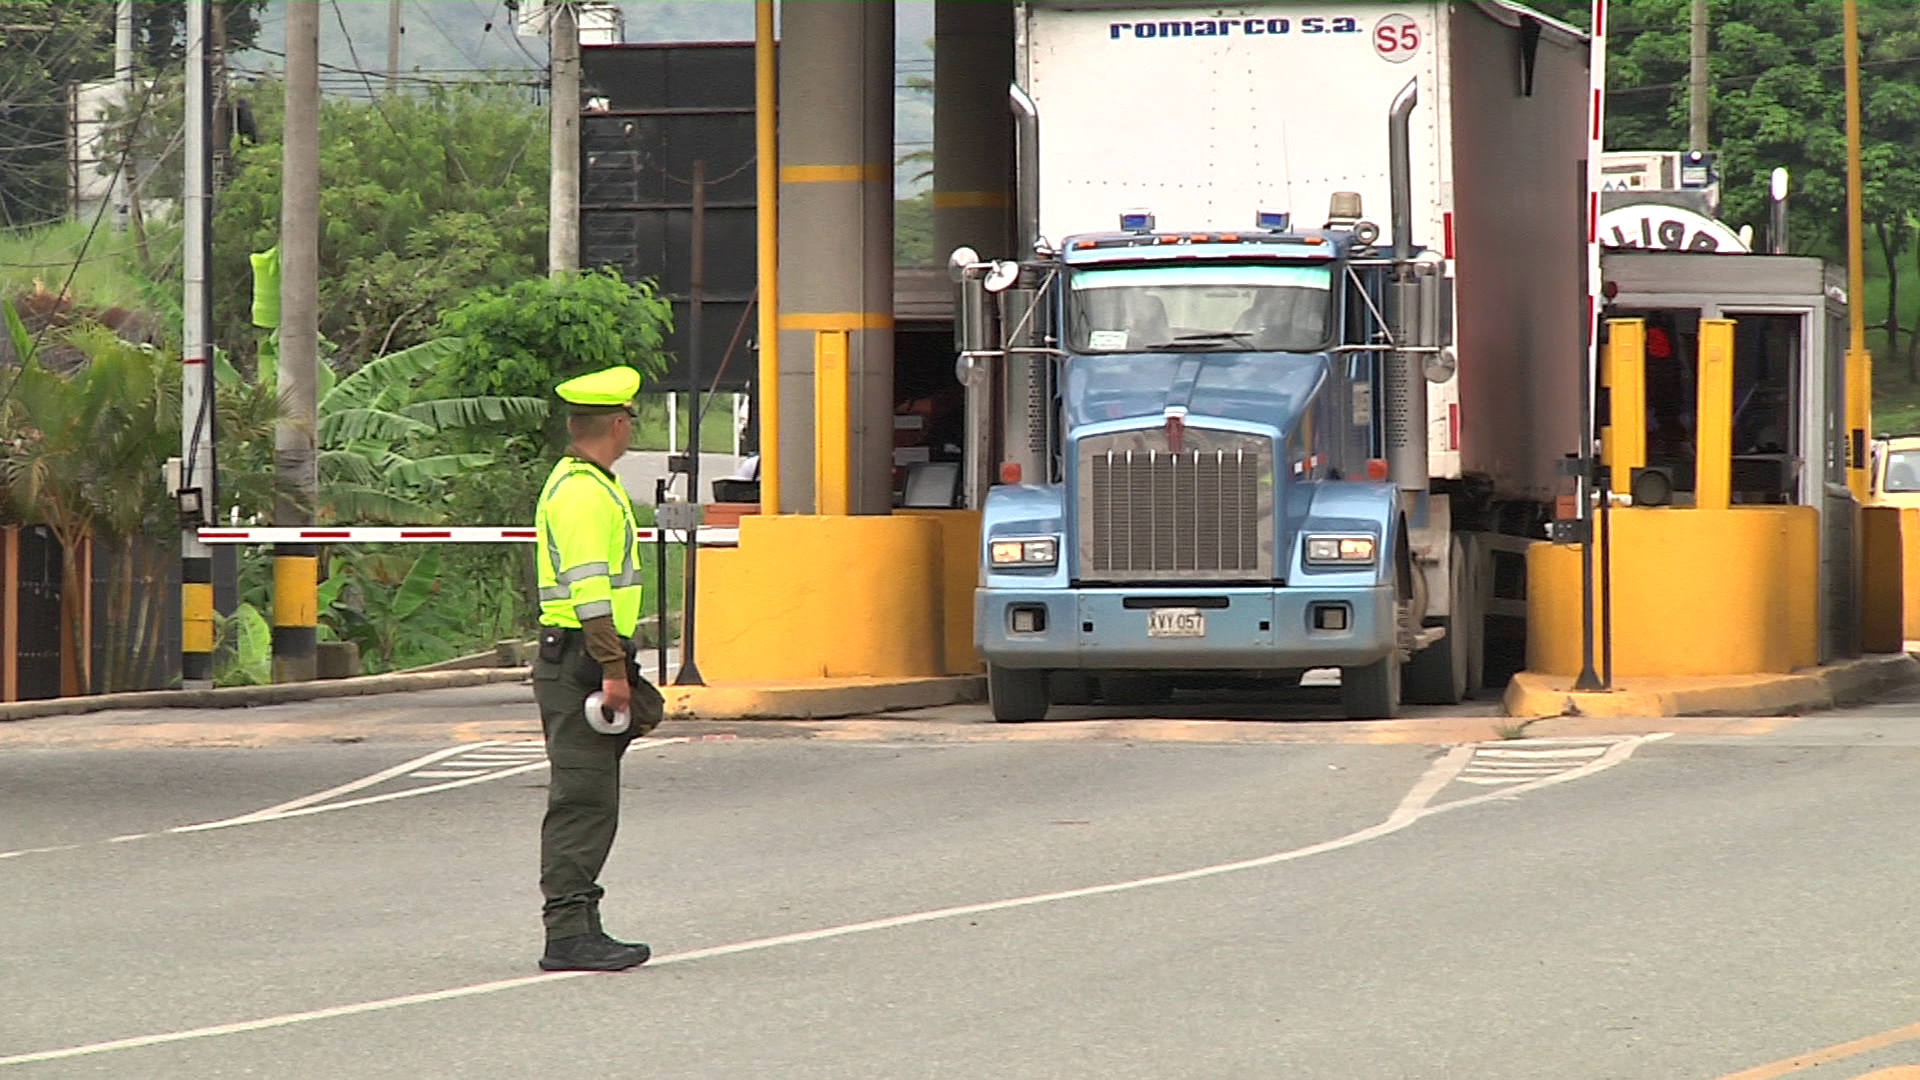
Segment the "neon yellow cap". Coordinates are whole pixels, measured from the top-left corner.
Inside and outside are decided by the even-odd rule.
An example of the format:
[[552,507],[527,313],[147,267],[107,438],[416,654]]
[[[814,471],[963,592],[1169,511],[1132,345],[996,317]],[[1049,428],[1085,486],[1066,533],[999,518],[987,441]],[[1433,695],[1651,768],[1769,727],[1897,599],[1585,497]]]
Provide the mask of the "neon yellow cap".
[[631,366],[619,365],[576,377],[561,383],[555,388],[558,395],[578,412],[589,412],[625,408],[638,392],[641,381],[641,373]]

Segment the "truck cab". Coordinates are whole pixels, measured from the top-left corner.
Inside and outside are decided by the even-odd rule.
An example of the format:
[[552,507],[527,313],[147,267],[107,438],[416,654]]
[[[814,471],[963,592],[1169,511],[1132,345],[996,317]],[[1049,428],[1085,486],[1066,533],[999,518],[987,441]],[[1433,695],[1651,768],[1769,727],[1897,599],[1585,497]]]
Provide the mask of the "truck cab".
[[988,664],[992,710],[1003,721],[1040,719],[1066,684],[1160,696],[1183,678],[1289,679],[1313,668],[1340,668],[1344,710],[1355,716],[1392,716],[1401,694],[1400,670],[1420,632],[1422,578],[1413,569],[1400,490],[1389,480],[1386,443],[1389,368],[1409,358],[1387,322],[1396,263],[1371,246],[1379,229],[1357,216],[1357,196],[1344,192],[1327,227],[1296,230],[1285,213],[1259,213],[1247,230],[1158,230],[1150,212],[1124,213],[1117,231],[1069,236],[1046,258],[1020,266],[972,262],[970,252],[956,252],[955,272],[964,284],[978,281],[974,307],[995,295],[1007,352],[963,340],[962,362],[1013,353],[1040,365],[1051,405],[1031,431],[1040,444],[1035,470],[1009,462],[983,504],[983,576],[976,592],[976,646]]

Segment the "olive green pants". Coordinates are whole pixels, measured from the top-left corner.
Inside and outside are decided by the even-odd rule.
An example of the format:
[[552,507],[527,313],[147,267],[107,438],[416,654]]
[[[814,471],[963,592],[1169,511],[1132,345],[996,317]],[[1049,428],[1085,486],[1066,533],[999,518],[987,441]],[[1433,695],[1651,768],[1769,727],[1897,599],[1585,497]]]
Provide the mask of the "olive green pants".
[[634,687],[631,728],[618,736],[595,732],[585,720],[585,697],[601,688],[602,666],[586,654],[582,634],[570,633],[557,658],[537,657],[532,668],[535,698],[541,715],[550,773],[548,804],[541,829],[540,884],[544,899],[543,916],[548,941],[601,931],[597,907],[605,890],[597,883],[614,841],[620,817],[620,761],[631,740],[660,723],[662,702],[657,691],[640,677],[629,646],[628,679]]

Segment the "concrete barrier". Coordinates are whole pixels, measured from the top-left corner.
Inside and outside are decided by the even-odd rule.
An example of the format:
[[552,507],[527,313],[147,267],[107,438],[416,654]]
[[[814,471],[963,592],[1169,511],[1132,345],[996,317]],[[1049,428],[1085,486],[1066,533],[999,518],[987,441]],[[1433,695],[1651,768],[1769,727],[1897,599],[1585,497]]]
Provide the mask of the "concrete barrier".
[[1908,654],[1872,656],[1789,673],[1698,677],[1620,679],[1614,691],[1587,693],[1571,691],[1571,677],[1528,672],[1516,675],[1503,698],[1507,715],[1527,719],[1562,716],[1613,717],[1714,716],[1772,716],[1824,709],[1864,699],[1920,680],[1920,665]]

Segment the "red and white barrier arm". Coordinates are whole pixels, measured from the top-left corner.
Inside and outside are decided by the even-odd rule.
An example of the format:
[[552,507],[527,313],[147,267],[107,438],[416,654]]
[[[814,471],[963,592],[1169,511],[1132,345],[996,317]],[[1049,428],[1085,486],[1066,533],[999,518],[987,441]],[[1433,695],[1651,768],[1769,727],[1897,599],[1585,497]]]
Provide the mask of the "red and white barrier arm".
[[[532,543],[538,539],[533,527],[470,526],[462,527],[411,527],[353,526],[349,527],[255,527],[201,528],[198,534],[201,543],[213,545],[304,543]],[[703,546],[737,546],[738,528],[707,528],[698,529],[698,541]],[[640,527],[635,534],[640,541],[651,544],[663,530]],[[684,530],[664,530],[668,543],[685,543]]]

